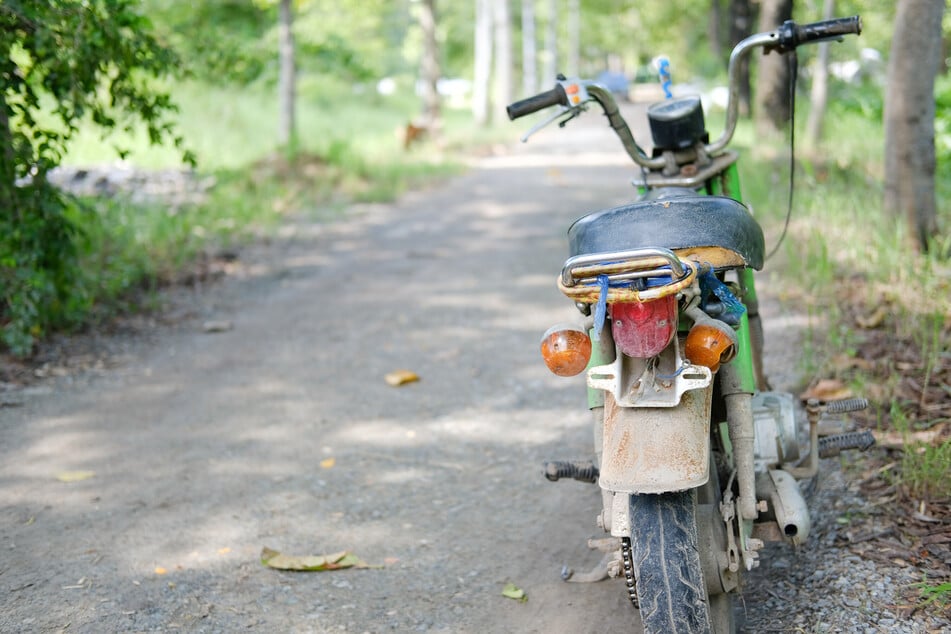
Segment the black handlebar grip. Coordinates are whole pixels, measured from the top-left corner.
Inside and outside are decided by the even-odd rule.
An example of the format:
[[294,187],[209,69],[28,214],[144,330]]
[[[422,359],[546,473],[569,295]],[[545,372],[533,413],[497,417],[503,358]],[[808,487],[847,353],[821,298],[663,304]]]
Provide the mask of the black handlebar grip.
[[843,18],[839,18],[807,24],[800,25],[798,28],[798,44],[804,44],[838,37],[844,35],[853,34],[860,35],[862,30],[862,23],[859,15]]
[[567,105],[567,96],[562,86],[558,83],[553,89],[513,103],[506,107],[506,111],[511,121],[554,105]]
[[806,24],[798,25],[792,21],[785,22],[778,30],[778,41],[776,45],[766,48],[777,50],[781,53],[792,51],[799,45],[839,38],[844,35],[853,34],[860,35],[862,30],[862,23],[859,15],[843,18],[838,18]]

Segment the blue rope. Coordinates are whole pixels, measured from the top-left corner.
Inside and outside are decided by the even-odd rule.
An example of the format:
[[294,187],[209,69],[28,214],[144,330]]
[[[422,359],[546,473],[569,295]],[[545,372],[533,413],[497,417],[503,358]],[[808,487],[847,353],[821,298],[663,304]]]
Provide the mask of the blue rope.
[[594,316],[594,336],[591,338],[596,342],[600,341],[600,337],[606,317],[606,310],[610,281],[608,275],[600,274],[597,279],[600,290],[597,304],[595,305]]
[[664,57],[661,57],[658,62],[658,69],[662,88],[667,99],[671,99],[673,96],[671,91],[672,81],[670,70],[670,64],[668,59]]
[[700,275],[700,285],[703,301],[704,303],[711,292],[721,301],[727,314],[734,315],[740,318],[746,312],[746,308],[723,282],[720,281],[712,271],[708,270]]

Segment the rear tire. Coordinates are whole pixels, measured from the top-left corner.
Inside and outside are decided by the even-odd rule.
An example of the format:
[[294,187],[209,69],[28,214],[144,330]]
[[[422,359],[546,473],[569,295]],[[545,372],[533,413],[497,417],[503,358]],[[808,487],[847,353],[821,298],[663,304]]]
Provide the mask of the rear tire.
[[[711,632],[711,607],[704,582],[699,554],[696,512],[696,489],[673,493],[632,495],[630,504],[632,532],[631,538],[633,563],[641,617],[646,634],[698,634]],[[725,627],[727,632],[733,631],[732,602],[729,594],[715,599],[717,634]]]

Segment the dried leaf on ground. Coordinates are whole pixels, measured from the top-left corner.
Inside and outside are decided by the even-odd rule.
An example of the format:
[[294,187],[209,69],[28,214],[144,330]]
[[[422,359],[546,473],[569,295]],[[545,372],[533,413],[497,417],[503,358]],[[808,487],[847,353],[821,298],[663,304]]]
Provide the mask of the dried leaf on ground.
[[330,457],[320,461],[320,467],[324,469],[332,469],[335,465],[335,457]]
[[373,567],[348,551],[343,551],[327,555],[294,556],[286,555],[264,546],[261,555],[262,564],[275,569],[294,571],[326,571],[350,568],[364,569]]
[[76,471],[68,471],[62,472],[57,475],[57,480],[68,483],[86,480],[92,478],[96,475],[94,471],[82,470],[78,470]]
[[390,386],[397,387],[407,384],[419,381],[420,377],[412,371],[403,369],[404,370],[396,370],[385,375],[385,380]]
[[856,322],[859,327],[866,329],[873,329],[882,326],[889,314],[888,306],[880,305],[875,311],[868,315],[861,314],[856,316]]
[[512,583],[507,583],[502,591],[502,595],[508,598],[520,601],[521,602],[526,602],[528,598],[525,592],[520,588],[519,588]]
[[939,442],[943,436],[945,424],[939,424],[927,430],[901,433],[897,431],[885,431],[871,430],[874,436],[878,445],[892,449],[903,449],[907,446],[912,445],[933,445]]
[[817,382],[800,395],[800,399],[804,401],[811,399],[815,399],[825,402],[850,398],[854,396],[852,390],[840,380],[834,379],[822,379]]
[[233,324],[231,321],[223,320],[210,320],[203,323],[203,331],[206,333],[220,333],[227,332],[233,329]]

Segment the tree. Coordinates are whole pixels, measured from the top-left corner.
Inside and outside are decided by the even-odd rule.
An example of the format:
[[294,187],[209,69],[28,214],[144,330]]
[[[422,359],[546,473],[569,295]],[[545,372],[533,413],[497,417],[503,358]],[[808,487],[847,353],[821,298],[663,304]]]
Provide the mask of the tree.
[[525,96],[535,94],[538,90],[537,67],[537,55],[535,9],[535,0],[522,0],[521,4],[522,16],[522,73],[523,85],[522,89]]
[[935,183],[936,160],[934,138],[935,103],[934,96],[934,80],[942,59],[942,19],[945,0],[900,0],[897,5],[894,33],[887,73],[887,90],[884,112],[885,142],[885,173],[884,208],[889,212],[904,217],[918,247],[927,251],[929,240],[937,234]]
[[567,15],[568,44],[567,57],[567,74],[570,76],[578,76],[581,71],[581,64],[580,60],[581,54],[581,13],[579,0],[568,0]]
[[138,1],[130,0],[60,0],[56,2],[5,0],[0,5],[0,344],[24,355],[57,316],[68,313],[62,304],[76,299],[73,290],[80,281],[76,260],[78,251],[75,225],[70,221],[68,200],[47,182],[46,174],[59,163],[81,121],[88,120],[106,130],[144,125],[153,144],[171,138],[180,148],[183,139],[174,135],[168,116],[176,110],[167,94],[156,89],[150,78],[168,74],[178,66],[175,56],[152,37],[149,21],[137,12]]
[[475,121],[478,125],[487,125],[489,118],[490,86],[492,61],[492,0],[475,0],[474,69],[472,108]]
[[495,41],[495,97],[493,111],[494,117],[502,114],[506,105],[514,101],[514,94],[512,48],[513,44],[511,14],[508,0],[493,0],[494,35]]
[[440,122],[440,100],[437,86],[440,75],[439,53],[436,32],[436,21],[435,0],[423,0],[420,4],[419,21],[423,36],[423,51],[420,68],[423,90],[424,125],[430,129],[431,133],[437,133]]
[[721,0],[711,0],[708,21],[707,37],[708,37],[711,55],[718,59],[722,57],[723,53],[723,9],[721,4]]
[[291,0],[280,0],[279,11],[279,66],[280,70],[278,88],[280,117],[278,139],[281,146],[291,155],[295,154],[297,144],[296,131],[296,113],[295,109],[296,95],[296,81],[295,48],[293,29],[293,11]]
[[[789,95],[790,70],[789,66],[791,55],[768,54],[761,57],[758,64],[754,112],[757,130],[762,133],[770,133],[782,130],[791,118]],[[759,32],[769,31],[776,28],[792,17],[792,0],[763,0],[760,10],[759,25]]]
[[[750,0],[730,0],[729,7],[729,39],[731,48],[752,33],[753,15]],[[742,58],[738,71],[740,76],[739,97],[739,114],[744,117],[749,116],[751,109],[751,90],[749,72],[749,56]]]
[[[828,86],[828,63],[830,42],[826,41],[818,44],[818,53],[813,65],[812,82],[810,98],[811,105],[806,129],[809,140],[815,147],[821,141],[823,121],[827,104]],[[833,18],[835,7],[835,0],[824,0],[823,13],[823,19],[827,20]]]
[[547,7],[547,18],[545,34],[544,75],[542,81],[543,85],[548,85],[554,82],[558,73],[557,26],[558,19],[557,8],[557,0],[548,0]]

